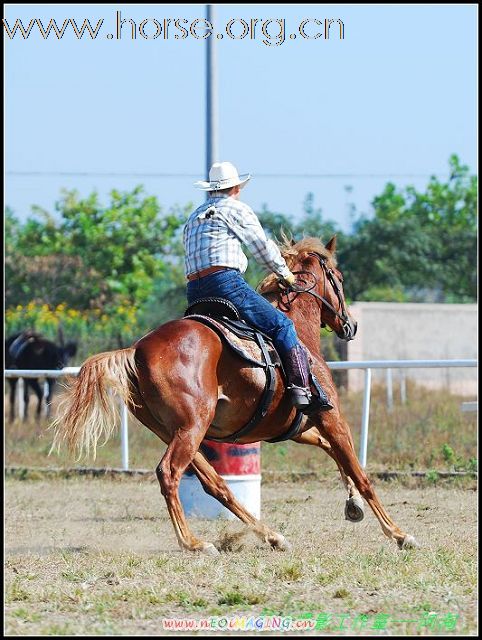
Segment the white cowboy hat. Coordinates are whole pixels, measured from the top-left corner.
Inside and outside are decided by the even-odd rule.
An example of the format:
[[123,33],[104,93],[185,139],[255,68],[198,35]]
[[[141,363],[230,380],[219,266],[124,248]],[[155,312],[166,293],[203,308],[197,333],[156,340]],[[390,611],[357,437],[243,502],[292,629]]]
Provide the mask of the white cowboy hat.
[[215,191],[230,188],[239,185],[242,187],[250,180],[250,174],[243,174],[239,176],[236,168],[231,162],[218,162],[213,164],[209,172],[209,181],[198,181],[193,185],[205,191]]

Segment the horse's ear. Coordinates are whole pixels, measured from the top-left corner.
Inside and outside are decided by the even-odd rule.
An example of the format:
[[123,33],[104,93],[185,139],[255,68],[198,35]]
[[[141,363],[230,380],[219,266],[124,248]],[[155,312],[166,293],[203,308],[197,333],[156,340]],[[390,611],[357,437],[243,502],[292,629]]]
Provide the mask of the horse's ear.
[[295,246],[296,242],[293,237],[291,232],[286,233],[283,227],[281,227],[281,240],[284,244],[286,247],[290,247]]
[[335,234],[324,247],[333,254],[335,253],[336,249],[336,240],[337,236]]
[[58,338],[60,346],[63,347],[64,345],[64,337],[63,330],[60,324],[59,323],[58,330]]

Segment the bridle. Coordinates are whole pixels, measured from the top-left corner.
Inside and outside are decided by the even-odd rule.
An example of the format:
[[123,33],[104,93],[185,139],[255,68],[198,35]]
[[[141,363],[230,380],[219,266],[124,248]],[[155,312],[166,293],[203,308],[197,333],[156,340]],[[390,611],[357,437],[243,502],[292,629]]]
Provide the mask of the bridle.
[[[343,339],[350,340],[354,337],[353,325],[349,317],[345,301],[338,281],[332,269],[328,267],[326,260],[316,253],[310,253],[307,255],[316,257],[325,274],[323,292],[323,296],[312,290],[318,285],[318,279],[313,272],[306,270],[293,271],[293,275],[309,275],[313,278],[314,282],[305,289],[296,285],[289,285],[281,281],[280,288],[286,292],[286,301],[281,301],[286,311],[290,309],[292,303],[299,294],[305,293],[311,295],[319,301],[320,317],[324,304],[342,323]],[[335,309],[331,303],[325,298],[327,280],[329,281],[339,301],[339,308]],[[325,328],[327,323],[320,322],[320,327]],[[291,293],[295,295],[290,299]]]

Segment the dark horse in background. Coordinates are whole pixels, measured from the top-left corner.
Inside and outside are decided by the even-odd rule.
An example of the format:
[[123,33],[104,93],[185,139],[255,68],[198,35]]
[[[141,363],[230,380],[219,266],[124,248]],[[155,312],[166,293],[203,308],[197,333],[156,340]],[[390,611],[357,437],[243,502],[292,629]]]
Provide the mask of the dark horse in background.
[[[7,338],[5,342],[5,369],[12,369],[51,370],[63,368],[77,352],[77,343],[72,341],[64,344],[62,335],[60,332],[60,346],[33,331],[23,331]],[[24,398],[25,408],[24,419],[28,418],[29,389],[33,390],[38,400],[36,412],[37,420],[40,416],[43,396],[44,394],[38,378],[24,378]],[[9,378],[10,392],[10,420],[15,420],[15,397],[18,378]],[[50,412],[53,390],[56,380],[55,378],[46,378],[48,389],[46,400],[47,417],[50,417]]]
[[[195,537],[189,527],[178,494],[179,481],[188,467],[197,475],[205,491],[217,499],[273,548],[286,549],[288,544],[284,537],[251,515],[238,500],[199,449],[204,439],[215,439],[245,444],[262,441],[274,442],[289,438],[298,443],[317,447],[325,451],[336,463],[351,500],[363,498],[372,509],[386,536],[402,547],[416,546],[416,540],[397,526],[385,509],[357,457],[350,429],[341,411],[340,403],[330,370],[323,358],[320,347],[320,326],[327,325],[345,340],[353,339],[357,324],[350,318],[344,297],[341,272],[336,267],[334,238],[325,246],[317,238],[306,238],[291,246],[286,246],[282,252],[291,271],[310,278],[312,283],[302,289],[282,287],[272,274],[260,284],[260,291],[271,303],[290,317],[294,323],[299,337],[309,351],[312,362],[312,370],[334,406],[333,410],[305,415],[294,435],[290,429],[296,412],[287,397],[281,372],[277,368],[274,393],[270,407],[253,429],[246,433],[244,427],[256,410],[265,385],[266,374],[237,355],[213,329],[189,316],[163,324],[128,348],[92,356],[83,364],[79,376],[74,379],[54,423],[55,434],[53,449],[65,442],[72,452],[95,454],[97,444],[102,437],[106,440],[114,431],[113,403],[108,393],[113,386],[134,416],[169,446],[155,470],[181,549],[214,554],[219,553],[213,544]],[[253,342],[243,345],[255,358],[259,358],[260,349]],[[330,540],[323,540],[325,547],[330,545]]]

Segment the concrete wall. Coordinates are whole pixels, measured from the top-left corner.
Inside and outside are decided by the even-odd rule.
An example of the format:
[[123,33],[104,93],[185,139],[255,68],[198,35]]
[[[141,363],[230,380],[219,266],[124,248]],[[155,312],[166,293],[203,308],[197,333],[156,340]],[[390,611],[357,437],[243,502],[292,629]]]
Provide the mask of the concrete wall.
[[[477,304],[440,304],[361,302],[353,304],[349,311],[358,323],[358,330],[355,339],[347,344],[347,360],[395,360],[477,359]],[[461,368],[447,369],[406,369],[405,374],[408,379],[431,388],[445,388],[454,393],[475,397],[477,392],[477,368]],[[350,370],[348,377],[348,386],[350,390],[359,390],[363,388],[363,371]],[[386,372],[372,370],[373,383],[385,383]],[[401,370],[393,370],[393,382],[395,386],[399,383]]]

